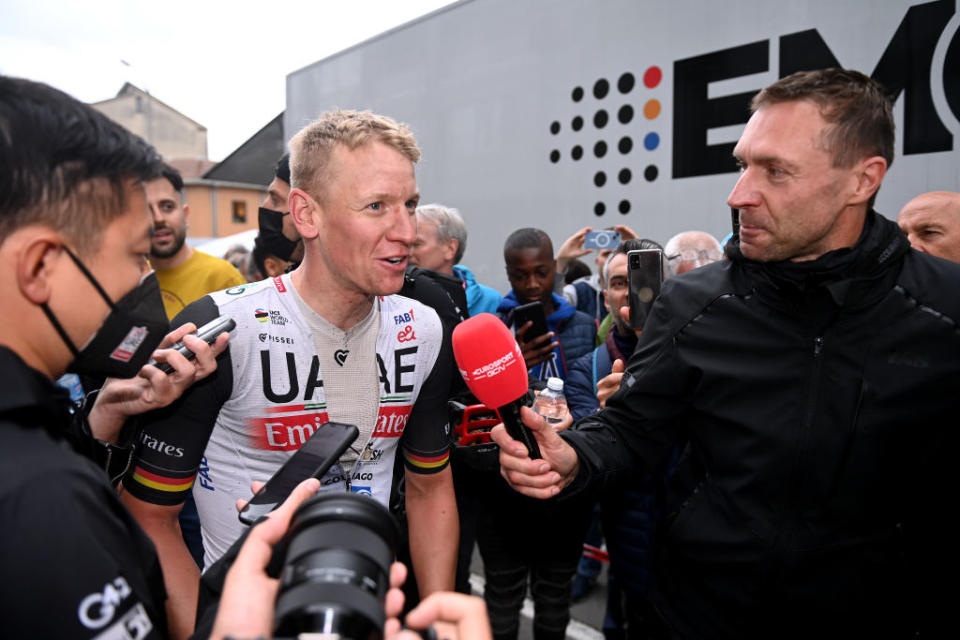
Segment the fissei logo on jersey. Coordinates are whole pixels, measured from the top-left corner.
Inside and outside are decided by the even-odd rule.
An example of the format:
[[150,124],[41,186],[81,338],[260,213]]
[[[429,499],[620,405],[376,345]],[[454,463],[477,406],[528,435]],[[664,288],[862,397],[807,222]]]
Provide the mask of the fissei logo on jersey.
[[[119,576],[112,581],[104,585],[103,589],[87,595],[81,601],[78,607],[78,619],[84,627],[93,630],[101,629],[113,621],[122,603],[133,593],[123,576]],[[142,603],[137,602],[113,624],[98,635],[96,638],[130,640],[139,640],[146,637],[153,629],[152,623]]]

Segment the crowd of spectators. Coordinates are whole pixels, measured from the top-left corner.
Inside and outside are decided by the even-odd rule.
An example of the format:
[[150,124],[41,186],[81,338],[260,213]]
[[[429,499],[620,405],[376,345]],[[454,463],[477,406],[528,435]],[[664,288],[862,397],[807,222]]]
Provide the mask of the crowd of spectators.
[[[215,637],[269,637],[278,583],[266,565],[297,507],[317,492],[350,491],[381,503],[401,524],[400,547],[385,604],[388,635],[402,636],[399,621],[501,640],[517,639],[521,606],[530,589],[536,640],[564,639],[573,600],[593,588],[599,565],[582,548],[606,546],[610,562],[604,633],[607,639],[865,637],[936,637],[949,617],[942,558],[951,545],[942,525],[960,381],[960,194],[936,191],[906,202],[895,225],[873,210],[876,194],[893,161],[892,105],[875,82],[856,72],[835,69],[794,74],[759,92],[735,153],[742,170],[728,200],[740,220],[723,244],[704,230],[683,230],[664,240],[619,224],[616,247],[586,248],[587,226],[554,245],[556,229],[521,226],[505,233],[502,258],[510,289],[501,293],[479,281],[465,262],[472,213],[444,204],[421,205],[415,170],[421,153],[408,126],[371,112],[332,110],[294,135],[267,188],[252,251],[236,246],[220,259],[189,248],[182,180],[150,146],[64,94],[36,83],[0,77],[0,156],[5,168],[0,184],[0,288],[18,320],[2,329],[0,364],[15,383],[0,399],[3,475],[5,628],[17,637]],[[499,426],[469,444],[451,436],[454,408],[478,404],[457,373],[450,338],[456,324],[483,313],[494,314],[513,331],[529,377],[528,405],[553,377],[564,381],[569,412],[550,423],[526,408],[522,416],[544,455],[535,460]],[[248,530],[237,520],[236,509],[327,421],[356,424],[361,436],[319,481],[306,482],[268,519]],[[662,257],[662,289],[643,327],[631,315],[633,251],[656,251]],[[208,345],[190,333],[221,314],[234,318],[236,330]],[[67,404],[53,383],[68,371],[82,374],[82,403]],[[467,596],[474,544],[483,560],[485,605]],[[545,334],[517,315],[532,305],[543,311]],[[15,592],[33,584],[43,599],[19,608]],[[197,357],[190,361],[169,347],[181,338]],[[174,368],[169,377],[145,362],[151,357]]]

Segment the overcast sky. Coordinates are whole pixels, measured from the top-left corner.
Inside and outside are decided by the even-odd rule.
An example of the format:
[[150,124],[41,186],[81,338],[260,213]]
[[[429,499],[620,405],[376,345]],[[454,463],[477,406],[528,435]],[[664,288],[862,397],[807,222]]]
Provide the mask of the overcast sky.
[[286,74],[443,6],[452,0],[277,0],[273,2],[246,0],[164,0],[156,2],[137,0],[1,0],[0,5],[0,73],[46,82],[88,103],[113,98],[126,80],[136,85],[208,128],[209,159],[220,161],[284,109]]

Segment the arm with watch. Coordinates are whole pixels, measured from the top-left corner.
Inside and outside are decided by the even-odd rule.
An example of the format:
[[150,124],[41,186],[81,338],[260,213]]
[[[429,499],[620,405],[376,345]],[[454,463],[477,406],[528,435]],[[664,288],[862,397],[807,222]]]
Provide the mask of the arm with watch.
[[[154,363],[169,365],[170,374],[153,365],[144,365],[133,378],[107,378],[102,387],[87,394],[83,406],[76,412],[71,436],[75,449],[104,469],[114,485],[128,468],[139,432],[136,416],[149,411],[167,406],[179,397],[188,387],[212,373],[217,367],[216,358],[226,347],[229,334],[222,331],[211,344],[193,334],[196,330],[194,323],[187,323],[168,333],[153,354]],[[194,354],[190,359],[176,348],[179,341]]]

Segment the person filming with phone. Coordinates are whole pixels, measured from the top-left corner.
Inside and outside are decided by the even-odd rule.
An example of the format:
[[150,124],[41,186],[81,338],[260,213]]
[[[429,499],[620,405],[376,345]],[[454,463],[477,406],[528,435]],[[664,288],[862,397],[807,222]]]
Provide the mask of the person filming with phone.
[[550,238],[544,231],[532,227],[515,230],[507,239],[503,248],[507,275],[512,290],[503,298],[496,311],[508,326],[513,326],[531,377],[545,382],[549,377],[565,378],[568,364],[594,347],[596,336],[596,324],[591,317],[573,308],[561,297],[553,293],[553,286],[556,275],[556,263]]
[[[494,638],[498,640],[515,640],[519,629],[520,611],[529,584],[534,606],[534,633],[537,638],[563,640],[570,615],[570,586],[579,559],[592,505],[584,502],[554,508],[514,492],[493,469],[484,473],[477,527],[477,542],[483,561],[486,582],[484,592]],[[507,326],[513,326],[527,369],[526,383],[521,390],[542,389],[548,378],[566,378],[568,363],[591,350],[595,344],[596,325],[592,317],[576,310],[552,290],[556,272],[552,243],[548,235],[540,229],[522,228],[512,233],[505,242],[504,253],[507,275],[512,288],[499,305],[498,314]],[[573,421],[567,411],[552,428],[564,429]]]
[[894,154],[894,121],[890,97],[875,81],[856,71],[828,69],[794,73],[766,87],[753,98],[750,118],[733,152],[741,171],[727,202],[739,211],[740,230],[726,246],[729,257],[666,282],[619,386],[602,410],[559,435],[528,410],[523,423],[534,432],[543,460],[535,460],[498,425],[491,434],[501,448],[501,473],[516,490],[531,497],[569,499],[586,491],[608,491],[632,473],[653,471],[678,442],[690,443],[672,478],[654,555],[651,600],[673,638],[714,639],[849,637],[886,638],[945,637],[955,627],[951,589],[953,537],[942,521],[951,504],[960,406],[960,266],[914,251],[896,224],[873,211],[873,203]]

